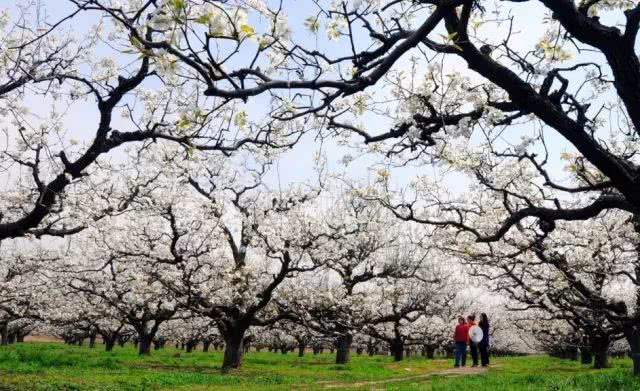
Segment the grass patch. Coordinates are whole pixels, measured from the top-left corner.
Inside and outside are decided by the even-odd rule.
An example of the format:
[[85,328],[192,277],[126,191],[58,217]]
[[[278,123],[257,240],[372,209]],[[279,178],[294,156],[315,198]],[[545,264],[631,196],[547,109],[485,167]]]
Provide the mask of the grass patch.
[[427,390],[442,391],[466,389],[525,390],[563,391],[568,390],[640,390],[640,381],[631,375],[631,362],[627,359],[612,360],[612,368],[598,371],[574,362],[542,356],[494,359],[492,368],[486,373],[460,376],[451,370],[452,361],[410,358],[396,364],[390,357],[377,356],[373,357],[354,355],[350,364],[336,366],[333,355],[327,354],[316,355],[308,354],[299,359],[296,354],[266,353],[249,352],[245,357],[243,368],[228,374],[221,374],[219,368],[223,352],[200,352],[175,354],[177,350],[170,348],[152,352],[151,357],[140,357],[132,346],[116,347],[113,352],[105,352],[101,346],[92,349],[55,343],[25,343],[0,348],[0,391],[34,391],[186,390],[318,390],[322,389],[351,390],[385,389],[390,390]]

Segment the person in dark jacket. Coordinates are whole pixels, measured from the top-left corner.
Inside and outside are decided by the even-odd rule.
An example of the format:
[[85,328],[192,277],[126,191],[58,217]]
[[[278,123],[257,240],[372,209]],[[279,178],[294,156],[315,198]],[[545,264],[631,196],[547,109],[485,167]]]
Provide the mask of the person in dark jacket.
[[468,337],[468,327],[463,317],[458,317],[458,324],[455,329],[454,337],[455,347],[455,363],[454,367],[465,366],[466,362],[466,348]]
[[480,321],[478,325],[483,331],[483,337],[479,345],[479,349],[481,360],[481,364],[484,368],[489,365],[489,358],[488,354],[489,344],[489,335],[490,327],[488,318],[486,313],[482,313],[480,317]]

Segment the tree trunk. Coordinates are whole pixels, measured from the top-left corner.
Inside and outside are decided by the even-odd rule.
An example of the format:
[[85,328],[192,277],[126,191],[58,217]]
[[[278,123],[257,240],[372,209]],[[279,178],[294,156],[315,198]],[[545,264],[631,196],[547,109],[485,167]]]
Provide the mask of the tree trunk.
[[116,338],[116,336],[108,337],[110,336],[102,335],[103,340],[105,344],[105,351],[109,352],[113,350],[115,344]]
[[608,360],[608,351],[596,351],[594,357],[594,361],[593,368],[595,369],[599,369],[610,368],[610,366]]
[[144,334],[146,335],[140,335],[138,339],[138,349],[139,355],[150,355],[153,336]]
[[367,352],[369,356],[373,356],[375,354],[376,346],[373,339],[371,338],[370,338],[367,343]]
[[26,334],[21,332],[18,332],[16,336],[16,338],[18,343],[23,343],[26,336]]
[[404,350],[404,344],[402,340],[395,338],[391,344],[391,348],[394,359],[394,361],[402,361],[404,357],[403,358]]
[[427,359],[434,359],[435,357],[435,347],[431,345],[427,345],[426,348],[426,355]]
[[154,350],[159,350],[164,348],[165,347],[166,339],[163,337],[157,337],[159,338],[155,338],[153,342]]
[[303,357],[305,352],[306,346],[307,345],[303,343],[299,343],[298,346],[298,357]]
[[89,348],[95,348],[96,342],[96,337],[97,337],[96,333],[91,333],[89,337]]
[[244,348],[243,344],[244,340],[245,328],[235,328],[237,329],[230,330],[225,337],[224,355],[222,369],[225,373],[230,370],[239,368],[241,365],[244,352]]
[[610,341],[607,336],[602,336],[604,337],[593,338],[591,348],[594,354],[594,363],[593,368],[597,369],[609,368],[608,357],[608,352]]
[[347,364],[350,360],[350,353],[351,345],[353,338],[353,336],[349,334],[345,334],[338,337],[336,341],[336,350],[337,348],[336,357],[336,364]]
[[567,353],[568,358],[572,361],[577,361],[578,357],[578,355],[577,348],[573,347],[570,347]]
[[630,347],[631,353],[631,357],[633,361],[633,372],[634,376],[640,376],[640,333],[637,329],[633,326],[625,329],[624,332],[625,337]]
[[581,363],[587,365],[588,365],[592,364],[593,360],[593,356],[591,350],[588,346],[585,346],[581,348]]
[[208,352],[209,350],[209,349],[211,342],[208,340],[204,340],[203,343],[203,352]]
[[631,355],[633,363],[633,372],[634,376],[640,376],[640,346],[639,346],[634,349],[636,350],[631,352]]

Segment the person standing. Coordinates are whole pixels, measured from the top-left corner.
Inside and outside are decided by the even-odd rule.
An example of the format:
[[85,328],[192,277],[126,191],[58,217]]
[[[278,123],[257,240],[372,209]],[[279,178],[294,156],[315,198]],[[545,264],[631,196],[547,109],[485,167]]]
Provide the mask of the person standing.
[[480,317],[479,327],[483,330],[483,337],[479,345],[479,349],[481,360],[481,364],[484,368],[489,365],[489,357],[488,353],[489,345],[489,333],[490,327],[488,318],[486,313],[482,313]]
[[478,341],[474,340],[474,337],[479,334],[477,329],[478,327],[475,322],[475,315],[469,315],[467,318],[467,323],[469,335],[469,344],[472,360],[472,367],[478,367]]
[[468,340],[468,327],[463,317],[458,317],[458,324],[455,329],[454,335],[455,349],[454,356],[455,354],[455,363],[454,367],[464,367],[466,363],[466,348]]

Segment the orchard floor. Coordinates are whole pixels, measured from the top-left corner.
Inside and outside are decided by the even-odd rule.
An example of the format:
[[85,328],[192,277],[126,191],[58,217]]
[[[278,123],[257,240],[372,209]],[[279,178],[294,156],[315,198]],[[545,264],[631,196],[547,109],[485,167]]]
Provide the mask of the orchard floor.
[[541,356],[509,358],[495,358],[489,370],[453,369],[450,360],[428,360],[421,358],[410,358],[395,364],[390,357],[354,356],[349,365],[334,365],[332,354],[308,355],[300,359],[294,354],[261,353],[251,352],[246,354],[243,369],[227,374],[219,373],[222,352],[196,352],[188,354],[181,352],[180,357],[176,357],[176,350],[172,348],[152,352],[150,357],[139,358],[133,347],[116,348],[112,353],[103,352],[101,345],[95,348],[69,346],[58,343],[32,342],[0,348],[0,391],[107,390],[362,390],[580,390],[640,390],[640,380],[631,376],[630,369],[631,362],[627,359],[613,359],[611,369],[596,371],[574,362]]

